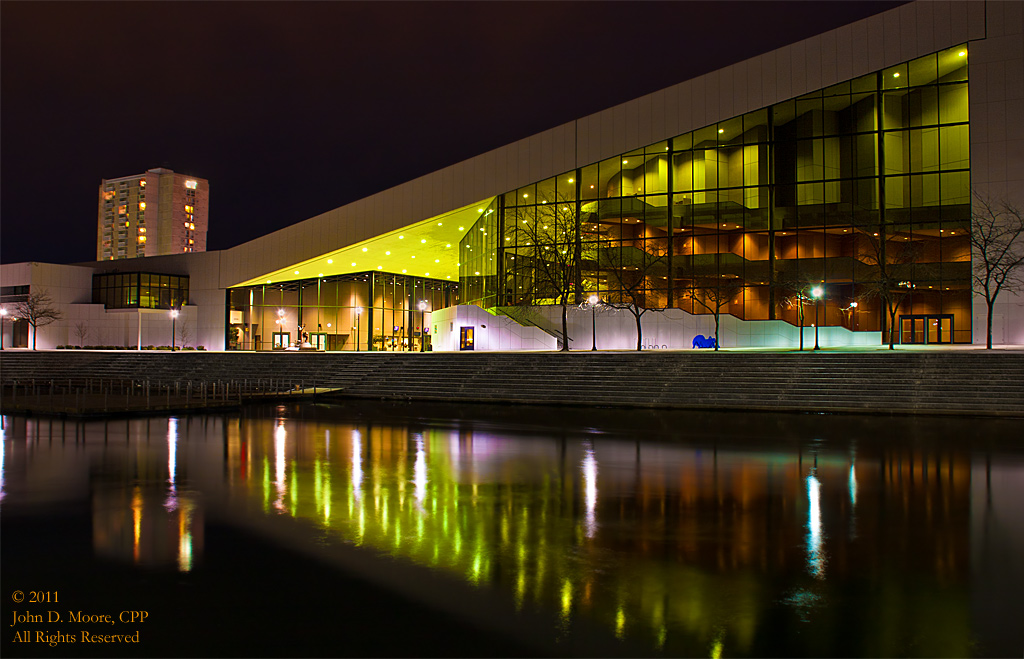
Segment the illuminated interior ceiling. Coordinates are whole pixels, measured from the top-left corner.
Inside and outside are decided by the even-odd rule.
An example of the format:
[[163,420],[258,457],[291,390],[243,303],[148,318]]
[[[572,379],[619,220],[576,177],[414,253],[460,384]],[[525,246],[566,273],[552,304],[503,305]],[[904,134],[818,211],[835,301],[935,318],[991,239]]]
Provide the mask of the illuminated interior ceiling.
[[487,199],[482,201],[322,255],[238,284],[244,286],[360,272],[375,271],[426,277],[436,279],[458,281],[459,243],[492,200]]

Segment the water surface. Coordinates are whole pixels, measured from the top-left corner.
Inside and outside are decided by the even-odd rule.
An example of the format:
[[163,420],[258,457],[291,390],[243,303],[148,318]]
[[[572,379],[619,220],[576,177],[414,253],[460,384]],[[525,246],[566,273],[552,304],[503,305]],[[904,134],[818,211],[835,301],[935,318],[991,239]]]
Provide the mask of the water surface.
[[[239,414],[85,422],[4,417],[2,476],[4,620],[11,624],[9,589],[64,588],[77,607],[157,610],[134,647],[59,646],[59,655],[356,655],[981,656],[1020,655],[1024,541],[1024,457],[1019,420],[783,415],[352,403],[255,408]],[[4,656],[55,656],[52,646],[11,643],[7,627]],[[83,631],[39,623],[32,630]]]

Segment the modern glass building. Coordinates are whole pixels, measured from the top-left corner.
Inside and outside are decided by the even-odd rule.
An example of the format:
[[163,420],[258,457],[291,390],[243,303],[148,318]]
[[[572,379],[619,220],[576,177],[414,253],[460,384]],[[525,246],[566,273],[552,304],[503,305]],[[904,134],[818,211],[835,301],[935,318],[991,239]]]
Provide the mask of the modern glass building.
[[[188,301],[199,343],[214,349],[264,350],[291,345],[331,351],[459,349],[468,331],[475,349],[536,349],[561,329],[554,312],[597,296],[609,314],[570,313],[566,337],[573,348],[636,348],[638,335],[627,308],[662,311],[644,316],[641,322],[659,348],[688,349],[695,334],[714,331],[713,311],[721,311],[728,346],[796,346],[812,324],[826,346],[884,344],[891,330],[900,344],[985,343],[987,304],[972,289],[971,217],[979,196],[1024,207],[1024,6],[1020,2],[918,1],[720,69],[539,133],[223,251],[145,258],[145,267],[131,268],[132,260],[72,266],[59,289],[62,303],[84,307],[46,329],[51,344],[66,343],[78,316],[115,324],[129,322],[88,306],[92,274],[189,276]],[[1024,344],[1024,297],[1002,293],[993,310],[993,343]],[[47,286],[40,264],[4,265],[4,285]],[[145,328],[117,330],[144,344]],[[515,341],[538,328],[549,334]],[[520,332],[509,317],[534,326]]]
[[899,288],[898,328],[901,343],[971,342],[970,171],[968,45],[962,44],[612,156],[506,192],[495,199],[462,241],[460,277],[469,302],[487,307],[556,303],[562,290],[571,291],[573,304],[594,293],[606,301],[655,308],[675,307],[695,314],[710,313],[709,288],[727,288],[731,293],[723,311],[745,320],[781,319],[798,325],[798,305],[810,289],[821,288],[821,326],[839,325],[852,330],[888,330],[882,289],[892,277]]

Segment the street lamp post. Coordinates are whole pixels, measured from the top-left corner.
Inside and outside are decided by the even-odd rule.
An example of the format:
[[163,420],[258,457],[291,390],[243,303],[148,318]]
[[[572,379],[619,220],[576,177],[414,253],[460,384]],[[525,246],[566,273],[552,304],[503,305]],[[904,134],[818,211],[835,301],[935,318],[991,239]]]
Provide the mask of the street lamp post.
[[420,348],[420,352],[425,352],[425,346],[426,329],[425,324],[425,312],[428,305],[426,300],[419,300],[417,307],[421,314],[421,330],[420,335],[421,341]]
[[815,301],[815,341],[814,350],[819,350],[819,339],[818,335],[819,317],[818,308],[819,310],[819,301],[823,295],[823,290],[821,286],[816,286],[810,291]]
[[359,322],[361,314],[361,307],[358,307],[353,310],[356,315],[355,338],[355,351],[359,352],[359,340],[360,336],[359,331]]
[[600,302],[599,295],[593,294],[588,297],[588,303],[591,307],[592,311],[592,351],[596,351],[596,307]]
[[176,323],[176,319],[179,313],[179,310],[175,309],[170,310],[170,315],[172,319],[172,352],[175,351],[175,340],[176,328],[175,330]]

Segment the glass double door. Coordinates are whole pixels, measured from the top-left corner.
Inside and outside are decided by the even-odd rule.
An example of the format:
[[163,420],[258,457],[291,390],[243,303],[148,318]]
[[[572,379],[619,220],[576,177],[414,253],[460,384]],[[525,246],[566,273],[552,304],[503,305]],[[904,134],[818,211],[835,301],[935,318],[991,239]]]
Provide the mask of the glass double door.
[[900,335],[902,344],[936,344],[951,343],[953,334],[953,315],[900,315]]

